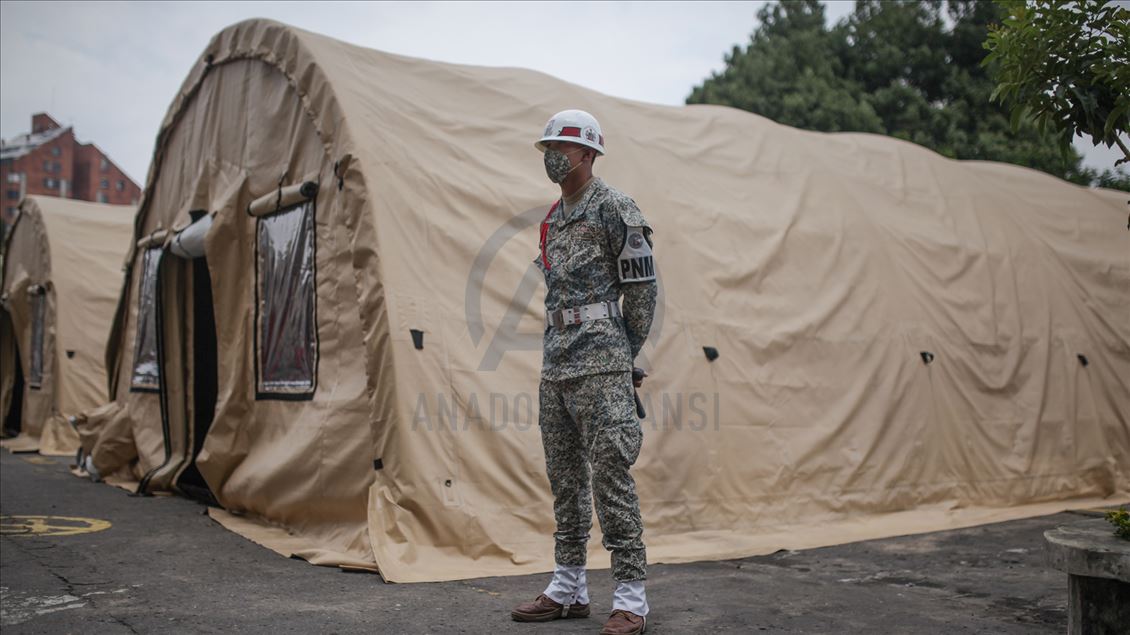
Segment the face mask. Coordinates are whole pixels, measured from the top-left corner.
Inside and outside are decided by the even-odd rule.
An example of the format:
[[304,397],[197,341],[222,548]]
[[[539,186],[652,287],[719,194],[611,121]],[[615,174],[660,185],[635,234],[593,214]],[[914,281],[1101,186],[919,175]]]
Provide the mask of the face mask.
[[558,150],[548,149],[544,153],[543,159],[547,176],[553,183],[561,184],[575,168],[581,165],[572,166],[567,154]]

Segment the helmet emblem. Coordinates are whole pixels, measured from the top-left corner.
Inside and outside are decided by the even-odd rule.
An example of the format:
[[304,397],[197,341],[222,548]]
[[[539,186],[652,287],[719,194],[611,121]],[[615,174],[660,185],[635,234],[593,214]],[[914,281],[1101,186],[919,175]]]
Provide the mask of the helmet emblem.
[[587,141],[592,142],[596,142],[596,133],[592,127],[586,127],[583,132],[584,137]]
[[550,136],[554,126],[555,120],[551,119],[548,123],[545,129],[543,136]]

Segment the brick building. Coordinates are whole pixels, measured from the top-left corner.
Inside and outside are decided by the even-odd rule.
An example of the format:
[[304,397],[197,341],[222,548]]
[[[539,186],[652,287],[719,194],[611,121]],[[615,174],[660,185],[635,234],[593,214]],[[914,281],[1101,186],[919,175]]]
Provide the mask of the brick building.
[[0,185],[4,190],[1,215],[5,224],[11,224],[21,199],[27,195],[43,195],[114,204],[135,204],[140,198],[141,188],[134,182],[95,145],[77,142],[72,127],[64,128],[46,113],[32,115],[32,132],[1,142],[0,147]]

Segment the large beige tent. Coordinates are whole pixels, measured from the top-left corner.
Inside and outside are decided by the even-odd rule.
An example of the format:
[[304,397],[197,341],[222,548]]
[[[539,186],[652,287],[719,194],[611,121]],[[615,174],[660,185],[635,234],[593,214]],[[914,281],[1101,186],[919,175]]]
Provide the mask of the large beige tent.
[[44,454],[73,454],[78,447],[78,437],[68,419],[106,402],[108,392],[103,356],[121,286],[121,266],[131,240],[136,207],[98,204],[52,197],[32,196],[21,201],[18,219],[7,238],[3,255],[0,319],[0,412],[6,429],[19,430],[19,436],[3,440],[3,446],[13,451],[38,451]]
[[[143,490],[176,489],[217,498],[221,523],[277,550],[319,563],[379,570],[390,581],[423,581],[546,571],[552,567],[552,511],[536,417],[544,288],[536,267],[537,225],[556,194],[532,145],[550,114],[567,107],[590,110],[604,125],[608,155],[595,164],[598,174],[636,199],[655,230],[662,307],[640,362],[651,374],[641,395],[648,411],[637,476],[650,559],[668,562],[730,557],[968,525],[1120,500],[1130,496],[1130,247],[1125,196],[1083,188],[1019,166],[951,161],[916,145],[874,135],[805,133],[723,106],[664,107],[608,97],[534,71],[436,63],[368,50],[270,21],[239,22],[215,36],[175,97],[159,134],[110,349],[114,402],[94,413],[81,432],[100,472],[138,481]],[[592,564],[608,564],[595,536]]]

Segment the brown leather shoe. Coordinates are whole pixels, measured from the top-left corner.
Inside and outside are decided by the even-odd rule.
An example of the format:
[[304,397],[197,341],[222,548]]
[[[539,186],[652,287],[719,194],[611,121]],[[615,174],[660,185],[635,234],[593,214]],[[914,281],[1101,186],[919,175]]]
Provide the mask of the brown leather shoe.
[[641,634],[645,631],[646,625],[646,618],[627,611],[618,609],[613,611],[610,617],[601,630],[599,635],[636,635]]
[[545,622],[565,618],[587,618],[590,614],[589,604],[577,604],[566,606],[556,602],[542,594],[537,597],[534,601],[522,604],[512,610],[511,615],[513,620],[521,622]]

